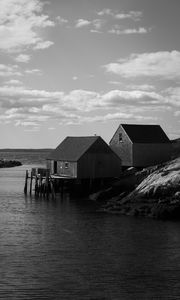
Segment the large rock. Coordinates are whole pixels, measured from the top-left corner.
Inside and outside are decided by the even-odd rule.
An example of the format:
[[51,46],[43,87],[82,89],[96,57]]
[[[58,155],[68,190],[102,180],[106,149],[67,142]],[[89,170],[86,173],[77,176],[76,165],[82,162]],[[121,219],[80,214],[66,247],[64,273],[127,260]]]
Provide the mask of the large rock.
[[165,164],[158,166],[150,171],[146,172],[150,174],[130,193],[124,197],[122,194],[116,197],[115,201],[110,200],[106,202],[106,205],[104,205],[104,211],[121,214],[140,216],[147,216],[155,218],[168,219],[180,219],[180,157],[172,161],[170,161]]

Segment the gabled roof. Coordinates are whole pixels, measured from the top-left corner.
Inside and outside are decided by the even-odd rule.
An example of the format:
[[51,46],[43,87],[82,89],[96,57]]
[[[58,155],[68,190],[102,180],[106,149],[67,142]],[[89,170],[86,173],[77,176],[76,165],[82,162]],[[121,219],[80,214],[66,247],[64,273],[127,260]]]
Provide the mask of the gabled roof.
[[66,137],[59,145],[55,150],[53,150],[47,158],[47,159],[67,161],[76,161],[93,145],[98,139],[102,140],[101,137],[97,136],[87,136],[83,137]]
[[170,140],[160,126],[161,125],[149,125],[125,124],[121,124],[122,127],[125,131],[133,143],[170,143]]

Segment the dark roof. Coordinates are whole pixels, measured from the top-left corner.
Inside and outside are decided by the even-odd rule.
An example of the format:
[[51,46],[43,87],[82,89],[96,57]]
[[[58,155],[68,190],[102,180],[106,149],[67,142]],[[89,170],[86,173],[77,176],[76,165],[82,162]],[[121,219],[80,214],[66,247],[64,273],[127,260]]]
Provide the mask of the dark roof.
[[128,135],[132,142],[137,143],[170,143],[170,140],[160,126],[161,125],[149,125],[121,124],[121,125]]
[[98,136],[87,136],[83,137],[66,137],[59,145],[55,150],[53,150],[47,158],[48,159],[56,160],[69,161],[76,161],[94,144],[98,139],[102,139]]

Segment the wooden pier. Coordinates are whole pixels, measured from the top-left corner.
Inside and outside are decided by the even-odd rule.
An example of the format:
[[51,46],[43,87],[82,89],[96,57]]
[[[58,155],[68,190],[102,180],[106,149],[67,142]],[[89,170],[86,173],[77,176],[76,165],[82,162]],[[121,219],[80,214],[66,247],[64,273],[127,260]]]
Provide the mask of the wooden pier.
[[47,197],[50,195],[54,198],[56,197],[56,193],[60,193],[63,194],[65,183],[69,182],[70,183],[75,180],[73,178],[65,176],[51,175],[49,169],[41,168],[32,168],[30,172],[26,169],[25,179],[24,190],[24,194],[27,195],[29,191],[29,195],[32,195],[33,190],[36,197]]
[[65,190],[70,192],[74,192],[80,194],[89,194],[93,192],[107,184],[108,178],[107,180],[100,178],[96,179],[92,178],[79,179],[74,177],[68,176],[63,176],[55,174],[50,174],[50,169],[40,168],[32,168],[31,171],[26,170],[25,178],[24,191],[25,196],[29,193],[30,197],[34,191],[35,197],[47,197],[51,196],[54,200],[56,198],[56,194],[59,194],[63,195]]

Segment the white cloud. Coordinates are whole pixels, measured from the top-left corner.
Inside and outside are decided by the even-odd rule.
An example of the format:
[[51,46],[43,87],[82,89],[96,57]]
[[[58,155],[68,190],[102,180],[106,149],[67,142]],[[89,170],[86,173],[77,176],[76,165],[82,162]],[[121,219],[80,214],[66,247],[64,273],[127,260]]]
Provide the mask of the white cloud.
[[128,85],[128,88],[132,90],[132,89],[135,90],[139,90],[146,91],[155,90],[155,86],[148,84],[141,84],[139,85]]
[[165,104],[166,102],[166,98],[165,98],[161,95],[154,92],[150,92],[138,90],[129,91],[119,90],[113,90],[103,95],[102,98],[105,104],[109,106],[117,106],[122,104],[131,105],[143,105],[148,106],[153,104],[154,105]]
[[7,85],[22,85],[22,82],[20,80],[12,79],[7,81],[4,83]]
[[102,31],[94,29],[91,29],[90,32],[93,33],[102,33]]
[[37,122],[29,121],[24,121],[18,120],[15,124],[15,126],[38,126],[38,123]]
[[129,11],[128,13],[124,13],[124,12],[116,14],[115,13],[115,18],[118,19],[122,19],[120,20],[125,19],[131,19],[135,21],[141,20],[140,19],[142,16],[142,12],[138,11]]
[[[0,46],[0,50],[8,52],[15,52],[23,50],[21,49],[26,49],[30,47],[35,47],[40,44],[44,42],[49,42],[49,46],[53,44],[48,41],[45,41],[41,33],[41,29],[42,29],[56,25],[49,18],[49,16],[42,13],[43,9],[43,2],[39,0],[1,0],[0,19],[0,39],[1,41]],[[45,45],[48,46],[48,44]]]
[[106,122],[112,120],[132,120],[137,121],[152,120],[150,121],[157,119],[154,117],[144,116],[132,113],[118,112],[119,113],[115,112],[117,113],[109,113],[104,115],[90,116],[92,117],[86,116],[82,117],[78,119],[78,124],[85,123],[102,122]]
[[164,51],[160,51],[158,52],[138,54],[133,54],[128,58],[119,60],[119,61],[114,63],[110,63],[105,66],[106,71],[119,75],[123,77],[128,78],[142,76],[153,77],[157,77],[165,79],[172,79],[179,78],[180,74],[180,51],[170,51],[172,52]]
[[55,130],[55,127],[49,127],[48,130]]
[[[112,90],[106,93],[98,93],[93,91],[81,90],[74,90],[68,93],[66,93],[59,91],[51,92],[43,90],[30,90],[17,86],[5,86],[0,88],[0,105],[1,109],[0,120],[2,122],[10,122],[17,125],[21,125],[25,127],[32,126],[39,126],[42,122],[53,121],[61,122],[61,124],[80,124],[82,123],[104,121],[116,119],[135,120],[152,120],[154,117],[152,111],[172,111],[171,109],[175,110],[180,104],[172,96],[175,91],[164,91],[164,94],[157,93],[153,91],[149,91],[135,90],[131,91],[117,90]],[[177,95],[180,91],[176,91]]]
[[180,111],[176,111],[175,114],[176,117],[179,117],[180,115]]
[[87,27],[91,26],[92,29],[89,31],[94,32],[99,32],[97,33],[101,32],[99,31],[104,24],[105,22],[104,20],[98,19],[91,20],[91,21],[83,19],[78,19],[76,22],[76,23],[75,27],[78,28]]
[[48,48],[52,45],[55,44],[51,41],[40,41],[42,42],[37,42],[37,44],[32,48],[35,50],[40,50]]
[[86,27],[84,26],[89,26],[91,23],[92,22],[84,19],[78,19],[76,22],[76,23],[75,27],[77,28]]
[[62,16],[57,16],[57,18],[56,18],[59,24],[67,24],[68,22],[68,20],[61,17]]
[[20,76],[22,75],[20,71],[19,70],[17,65],[8,65],[0,64],[0,76],[6,77],[7,76]]
[[130,28],[124,29],[112,28],[111,30],[107,31],[112,34],[120,35],[127,34],[125,35],[132,34],[143,34],[148,33],[149,30],[143,27],[138,27],[140,28]]
[[97,15],[101,16],[108,15],[114,15],[113,11],[110,9],[106,8],[101,11],[97,12]]
[[171,87],[167,89],[164,92],[167,96],[169,103],[171,103],[176,106],[180,106],[180,87],[175,87],[173,88]]
[[104,21],[100,19],[96,19],[92,21],[92,24],[95,30],[100,30],[103,25],[104,25],[105,21]]
[[42,75],[42,71],[38,69],[29,69],[25,70],[26,75],[27,74],[31,74]]
[[142,12],[140,11],[134,11],[124,12],[122,11],[118,12],[118,11],[106,8],[102,10],[97,13],[99,16],[105,16],[105,15],[113,17],[113,18],[122,20],[123,19],[131,19],[135,21],[141,20],[140,19],[142,16]]
[[31,56],[26,54],[19,54],[15,59],[15,61],[24,63],[28,63],[30,60]]

